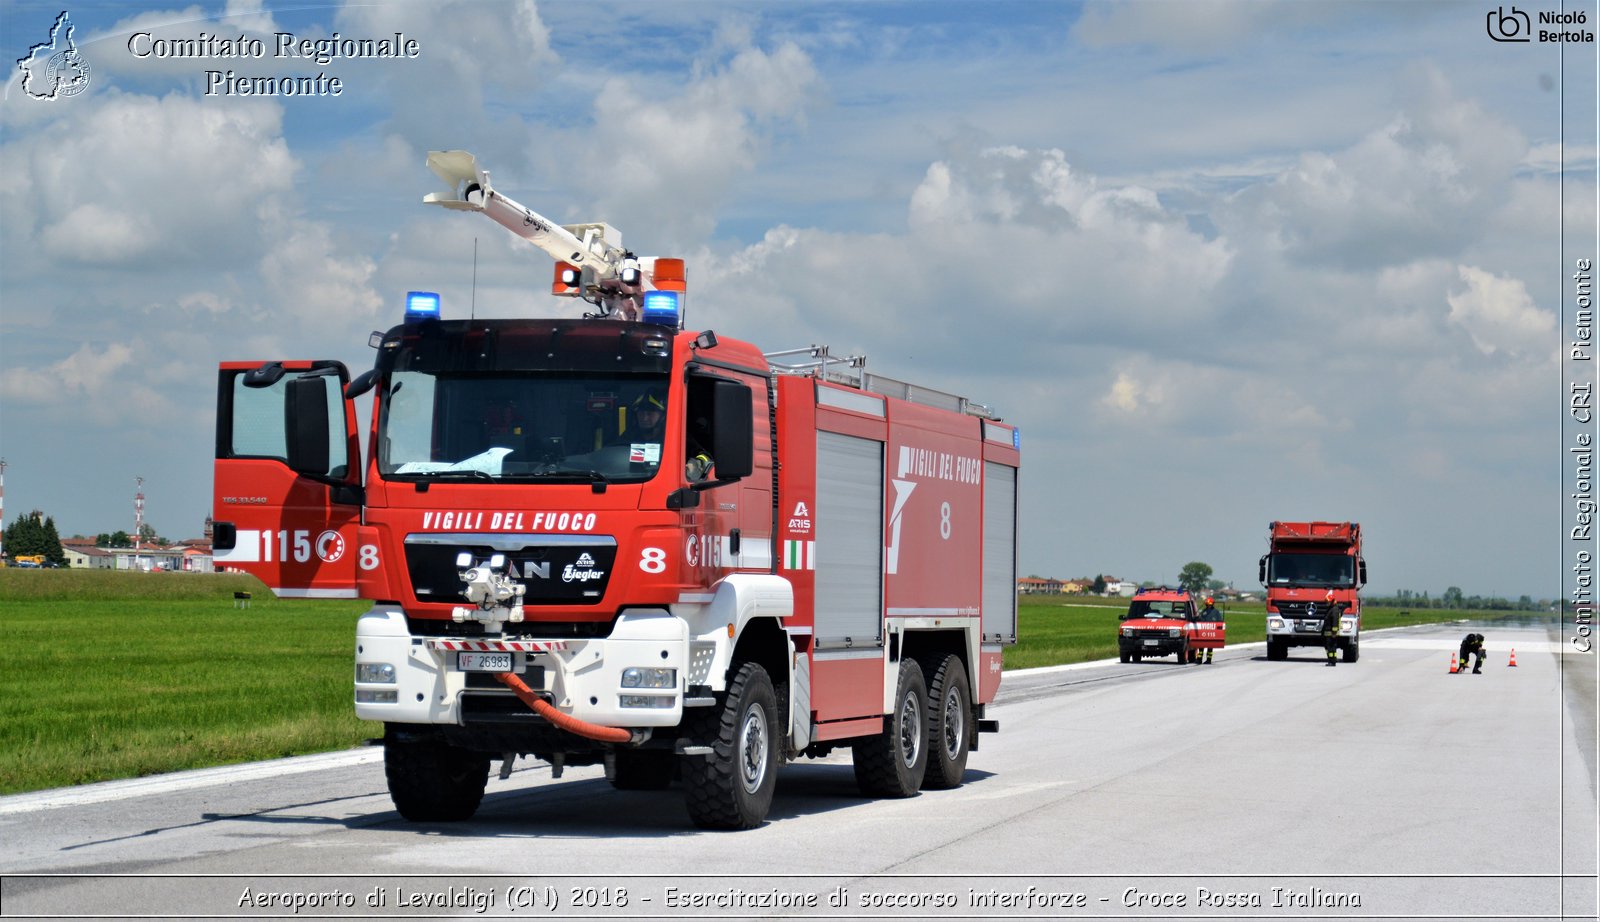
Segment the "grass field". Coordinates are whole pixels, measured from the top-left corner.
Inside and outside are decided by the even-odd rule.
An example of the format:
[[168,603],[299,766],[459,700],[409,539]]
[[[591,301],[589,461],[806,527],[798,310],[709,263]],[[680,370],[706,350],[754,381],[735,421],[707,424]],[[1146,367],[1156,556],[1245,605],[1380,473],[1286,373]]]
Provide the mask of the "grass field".
[[[376,733],[373,726],[354,719],[351,701],[354,625],[366,602],[277,600],[254,578],[202,574],[0,569],[0,794],[349,747]],[[234,591],[252,592],[250,609],[235,608]]]
[[[367,602],[278,600],[251,576],[64,570],[0,569],[0,794],[351,747],[382,730],[353,716],[352,670],[355,621]],[[1005,666],[1013,669],[1115,657],[1118,614],[1127,608],[1126,600],[1073,597],[1023,597],[1020,610],[1020,643],[1005,652]],[[1264,640],[1264,608],[1259,604],[1228,607],[1229,638],[1232,643]],[[1393,610],[1366,608],[1365,629],[1469,617],[1472,613],[1433,611],[1402,616]],[[251,592],[251,608],[235,608],[235,591]]]

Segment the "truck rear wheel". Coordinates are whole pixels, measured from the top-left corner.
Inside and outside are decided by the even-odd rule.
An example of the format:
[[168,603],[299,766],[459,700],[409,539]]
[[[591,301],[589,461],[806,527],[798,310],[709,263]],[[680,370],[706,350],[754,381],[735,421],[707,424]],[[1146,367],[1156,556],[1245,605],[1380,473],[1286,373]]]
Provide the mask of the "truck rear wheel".
[[480,804],[486,787],[490,761],[488,756],[436,742],[404,742],[391,740],[385,742],[385,771],[391,799],[401,816],[412,822],[459,821],[471,818]]
[[1340,641],[1343,648],[1343,657],[1346,663],[1353,663],[1357,661],[1359,657],[1359,639]]
[[737,671],[719,708],[700,708],[686,724],[692,741],[711,746],[711,755],[684,755],[680,763],[689,815],[698,827],[714,829],[748,829],[762,825],[771,806],[778,763],[777,716],[776,695],[766,670],[756,663],[745,663]]
[[1287,652],[1286,643],[1282,640],[1269,637],[1267,641],[1267,657],[1269,660],[1278,661],[1286,659]]
[[922,662],[922,669],[926,679],[929,704],[927,726],[928,757],[921,787],[932,789],[948,789],[958,787],[963,781],[969,749],[969,721],[971,713],[970,685],[962,661],[954,655],[945,654],[930,657]]
[[859,788],[867,796],[900,798],[914,796],[919,790],[926,772],[927,754],[927,737],[924,714],[927,708],[926,684],[920,667],[912,659],[903,659],[899,670],[893,709],[885,720],[885,727],[881,733],[853,746],[853,764]]

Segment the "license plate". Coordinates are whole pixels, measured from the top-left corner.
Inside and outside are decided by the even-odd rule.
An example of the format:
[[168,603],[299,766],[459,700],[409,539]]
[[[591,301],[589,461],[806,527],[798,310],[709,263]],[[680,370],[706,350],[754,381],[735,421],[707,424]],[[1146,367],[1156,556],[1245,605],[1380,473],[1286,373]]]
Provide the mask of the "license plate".
[[1159,646],[1159,641],[1154,639],[1147,639],[1143,642],[1145,646]]
[[469,652],[463,651],[458,653],[458,669],[462,671],[481,672],[511,672],[513,668],[513,654],[509,652]]

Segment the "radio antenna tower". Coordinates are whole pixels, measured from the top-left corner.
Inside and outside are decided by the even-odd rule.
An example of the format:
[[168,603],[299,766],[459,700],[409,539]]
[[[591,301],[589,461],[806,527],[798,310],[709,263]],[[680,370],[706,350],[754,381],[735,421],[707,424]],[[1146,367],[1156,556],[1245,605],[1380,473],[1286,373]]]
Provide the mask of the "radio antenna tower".
[[4,482],[4,470],[7,465],[4,459],[0,457],[0,557],[4,556],[4,526],[5,522],[3,512]]
[[142,489],[144,478],[136,477],[137,490],[134,502],[136,516],[135,517],[134,547],[137,551],[142,548],[142,534],[145,499]]

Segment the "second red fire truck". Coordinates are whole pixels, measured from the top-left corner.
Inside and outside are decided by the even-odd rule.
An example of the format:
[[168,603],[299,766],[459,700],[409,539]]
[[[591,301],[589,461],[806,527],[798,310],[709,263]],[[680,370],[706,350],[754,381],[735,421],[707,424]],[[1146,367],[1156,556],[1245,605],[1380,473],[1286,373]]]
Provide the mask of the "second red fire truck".
[[[484,214],[557,257],[553,292],[592,306],[582,319],[445,319],[437,296],[413,292],[404,322],[374,337],[376,368],[352,380],[340,362],[225,362],[220,368],[214,498],[217,563],[257,574],[280,596],[371,599],[354,638],[356,715],[382,724],[389,793],[410,820],[462,820],[477,811],[493,761],[506,773],[520,754],[554,766],[602,764],[618,789],[662,788],[680,780],[692,821],[708,828],[750,828],[765,821],[781,763],[848,747],[862,791],[893,798],[960,784],[1000,682],[1002,645],[1016,642],[1016,520],[1019,432],[967,399],[867,373],[862,359],[833,357],[824,346],[768,355],[749,343],[682,327],[683,262],[635,257],[607,225],[558,226],[498,193],[469,153],[434,152],[428,164],[450,187],[427,202]],[[373,395],[364,459],[355,400]]]
[[1284,660],[1291,646],[1326,646],[1324,632],[1328,618],[1339,619],[1337,645],[1347,663],[1359,659],[1361,618],[1359,588],[1367,583],[1367,570],[1361,548],[1361,527],[1357,522],[1272,522],[1269,526],[1269,553],[1259,560],[1259,577],[1266,589],[1267,649],[1268,660]]

